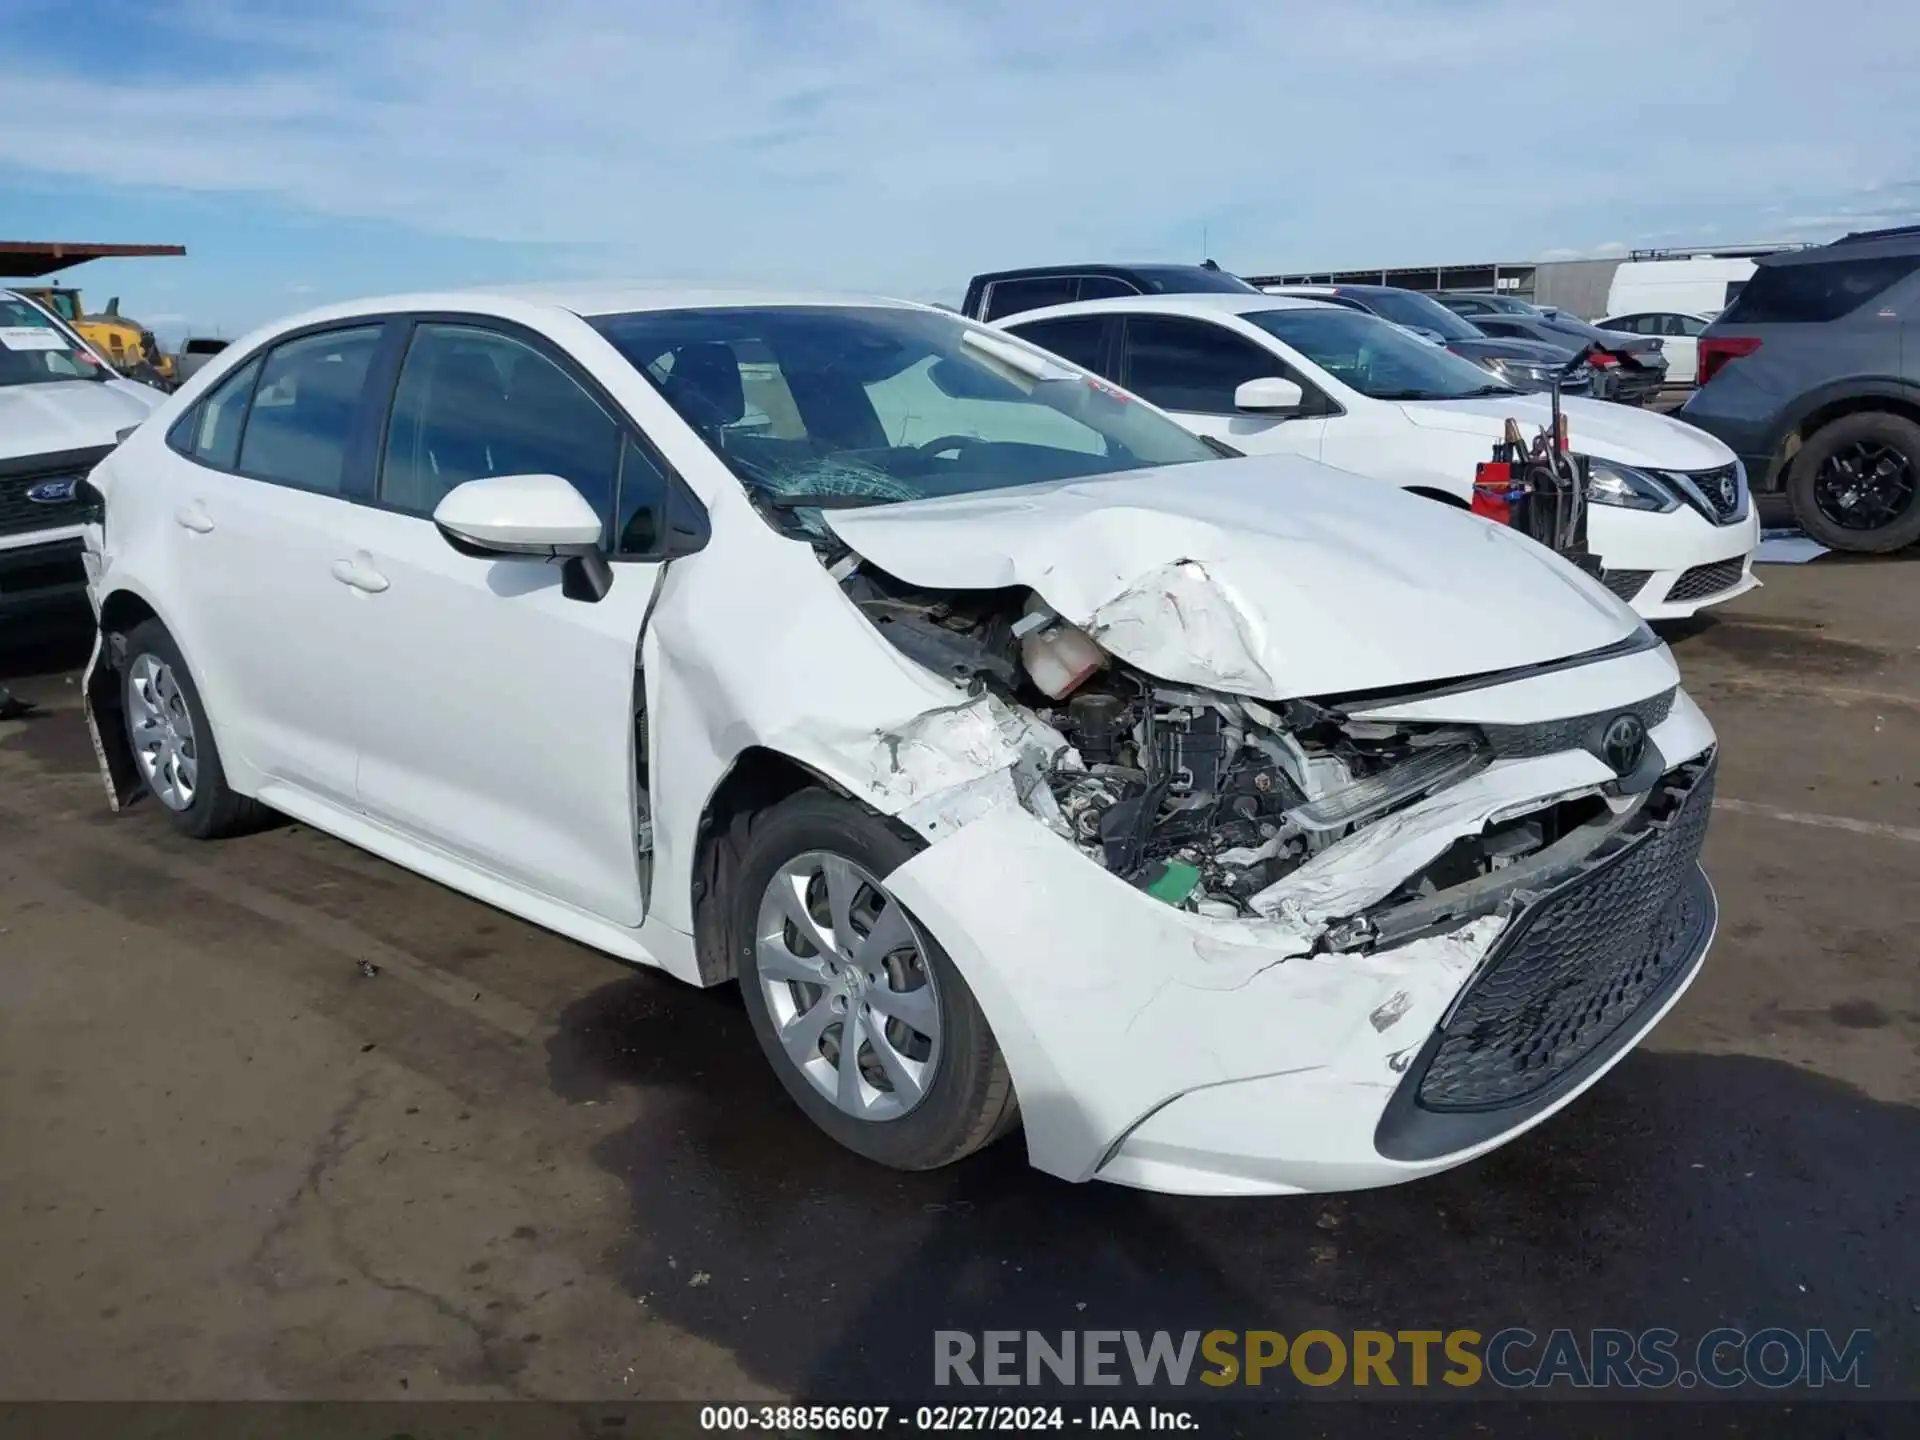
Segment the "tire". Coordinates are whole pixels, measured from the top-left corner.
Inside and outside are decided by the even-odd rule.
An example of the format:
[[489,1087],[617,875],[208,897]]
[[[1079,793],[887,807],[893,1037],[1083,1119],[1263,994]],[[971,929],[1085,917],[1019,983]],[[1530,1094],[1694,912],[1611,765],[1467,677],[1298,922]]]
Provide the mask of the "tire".
[[[200,839],[220,838],[256,828],[265,812],[258,802],[234,792],[227,782],[211,728],[196,686],[172,637],[158,619],[144,621],[125,636],[124,662],[118,678],[126,730],[136,769],[171,825],[184,834]],[[157,736],[170,743],[179,764],[149,760]]]
[[[1007,1066],[978,1003],[948,956],[879,883],[917,850],[914,843],[850,800],[807,789],[751,817],[725,912],[745,1006],[760,1046],[791,1098],[829,1137],[866,1158],[898,1170],[926,1170],[953,1163],[1012,1129],[1019,1114]],[[775,919],[776,881],[824,923],[831,916],[826,866],[844,881],[854,871],[848,925],[854,940],[830,955],[806,941],[806,932],[833,942],[830,922],[803,933],[792,919]],[[860,1045],[853,1055],[861,1078],[849,1084],[840,1039],[854,1006],[861,1007]],[[938,1031],[935,1036],[865,1008],[864,994],[879,1011],[906,1010]],[[810,949],[823,983],[794,980],[808,960],[794,956]],[[918,1066],[918,1097],[887,1078]],[[880,934],[887,953],[859,953],[868,934]],[[782,1028],[809,1057],[803,1066],[782,1041]],[[894,1069],[882,1064],[878,1044],[886,1044]],[[841,973],[835,982],[824,975],[829,962]],[[853,1108],[833,1097],[847,1093]]]
[[[1803,533],[1832,549],[1862,553],[1887,553],[1905,548],[1920,540],[1920,425],[1896,413],[1869,411],[1847,415],[1818,430],[1794,456],[1786,488],[1795,519]],[[1904,465],[1903,479],[1881,479],[1880,485],[1896,492],[1904,491],[1904,506],[1871,529],[1838,522],[1823,506],[1823,469],[1850,453],[1884,458],[1872,462],[1874,473],[1884,475],[1883,465]]]

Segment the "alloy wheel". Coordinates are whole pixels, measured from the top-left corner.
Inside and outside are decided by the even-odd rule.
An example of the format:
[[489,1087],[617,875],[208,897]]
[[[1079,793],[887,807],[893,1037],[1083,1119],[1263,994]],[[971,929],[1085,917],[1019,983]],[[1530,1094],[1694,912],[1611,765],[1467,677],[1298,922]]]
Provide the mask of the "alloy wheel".
[[1841,447],[1824,461],[1815,478],[1815,501],[1822,515],[1836,525],[1849,530],[1878,530],[1898,520],[1914,504],[1916,487],[1913,463],[1901,449],[1872,440],[1857,440]]
[[864,1121],[889,1121],[908,1113],[923,1099],[936,1074],[942,1042],[939,997],[925,943],[911,918],[874,875],[842,855],[811,850],[783,864],[764,890],[757,914],[755,949],[758,978],[784,1056],[841,1112]]

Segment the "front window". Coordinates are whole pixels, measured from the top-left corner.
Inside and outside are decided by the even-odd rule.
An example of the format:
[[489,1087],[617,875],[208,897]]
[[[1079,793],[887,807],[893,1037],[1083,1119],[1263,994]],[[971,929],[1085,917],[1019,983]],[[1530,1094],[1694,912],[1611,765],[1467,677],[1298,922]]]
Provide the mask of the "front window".
[[655,387],[759,501],[781,513],[839,505],[864,505],[963,494],[1215,458],[1215,452],[1174,423],[1111,386],[1013,338],[940,312],[890,307],[778,307],[644,312],[598,317],[591,322]]
[[1241,318],[1267,331],[1352,389],[1371,398],[1385,400],[1446,400],[1515,393],[1479,366],[1414,337],[1376,316],[1335,308],[1305,307],[1243,313]]
[[77,380],[104,381],[107,372],[97,359],[40,308],[14,297],[0,298],[0,386],[19,386]]
[[1364,293],[1364,304],[1375,314],[1400,325],[1432,331],[1448,341],[1482,339],[1482,332],[1447,308],[1425,295],[1410,291],[1384,288]]

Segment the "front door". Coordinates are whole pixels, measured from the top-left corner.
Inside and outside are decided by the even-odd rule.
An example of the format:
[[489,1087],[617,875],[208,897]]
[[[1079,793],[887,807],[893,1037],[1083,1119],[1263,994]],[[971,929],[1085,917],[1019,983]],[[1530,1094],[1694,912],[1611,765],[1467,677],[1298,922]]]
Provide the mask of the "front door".
[[1234,405],[1235,390],[1248,380],[1270,377],[1301,380],[1282,359],[1243,335],[1207,320],[1174,315],[1134,314],[1127,317],[1123,339],[1123,385],[1172,414],[1189,430],[1224,442],[1250,454],[1293,453],[1319,460],[1327,421],[1318,414],[1287,415],[1242,411]]
[[[661,566],[643,559],[621,560],[622,537],[645,530],[629,518],[665,495],[664,474],[650,452],[544,341],[477,322],[423,322],[415,327],[400,371],[379,468],[377,507],[360,507],[355,558],[379,587],[363,608],[367,651],[360,682],[365,715],[358,778],[359,803],[372,819],[512,883],[616,923],[638,926],[644,907],[636,839],[636,798],[646,778],[634,774],[639,642]],[[567,597],[560,565],[534,558],[469,556],[453,550],[429,517],[444,493],[465,480],[509,474],[554,474],[569,480],[606,518],[615,579],[597,604]]]

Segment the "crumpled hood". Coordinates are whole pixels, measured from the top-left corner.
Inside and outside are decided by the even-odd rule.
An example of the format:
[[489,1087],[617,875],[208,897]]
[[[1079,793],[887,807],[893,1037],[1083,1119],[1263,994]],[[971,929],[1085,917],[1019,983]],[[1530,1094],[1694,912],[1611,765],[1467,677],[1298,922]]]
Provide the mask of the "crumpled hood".
[[1110,477],[828,512],[825,521],[857,554],[909,584],[946,589],[1030,588],[1119,657],[1161,679],[1275,700],[1430,682],[1550,661],[1613,644],[1635,633],[1640,621],[1623,603],[1572,566],[1509,528],[1295,456],[1275,455],[1119,473]]
[[[1734,453],[1713,436],[1687,423],[1635,407],[1568,396],[1561,403],[1568,422],[1571,446],[1575,452],[1641,467],[1689,471],[1712,469],[1734,462]],[[1529,436],[1550,423],[1550,398],[1543,394],[1528,394],[1447,401],[1402,403],[1402,411],[1413,424],[1424,428],[1484,436],[1490,443],[1502,437],[1505,418],[1516,418]]]
[[117,432],[142,421],[168,397],[156,389],[117,378],[103,382],[68,380],[29,385],[0,386],[0,459],[11,459],[115,444]]

